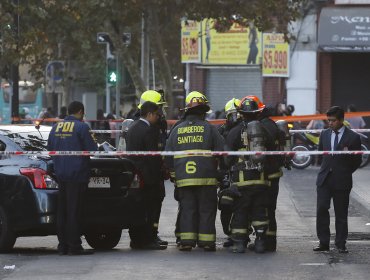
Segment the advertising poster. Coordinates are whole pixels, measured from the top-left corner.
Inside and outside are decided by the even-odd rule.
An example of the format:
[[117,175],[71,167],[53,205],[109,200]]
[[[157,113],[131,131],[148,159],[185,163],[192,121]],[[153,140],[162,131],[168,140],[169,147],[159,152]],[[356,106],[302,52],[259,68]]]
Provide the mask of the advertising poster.
[[284,34],[280,33],[263,33],[263,54],[262,75],[269,77],[289,77],[289,56],[290,58],[289,49],[289,45],[284,39]]
[[201,59],[201,54],[200,29],[201,24],[198,22],[189,20],[185,21],[183,20],[181,23],[181,59],[182,63],[198,63]]
[[229,31],[223,32],[217,32],[215,28],[217,21],[210,19],[206,19],[202,21],[202,30],[201,34],[202,40],[202,64],[232,64],[245,65],[262,64],[261,33],[254,27],[253,23],[250,23],[249,27],[242,26],[236,23],[233,24]]

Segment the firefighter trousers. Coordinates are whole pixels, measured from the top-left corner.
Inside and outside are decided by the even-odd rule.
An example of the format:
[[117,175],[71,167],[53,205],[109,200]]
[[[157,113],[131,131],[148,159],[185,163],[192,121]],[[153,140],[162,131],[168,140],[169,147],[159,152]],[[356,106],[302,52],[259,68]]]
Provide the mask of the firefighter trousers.
[[248,240],[249,236],[249,229],[251,223],[257,233],[261,231],[265,232],[268,226],[268,218],[267,209],[268,205],[267,188],[266,186],[248,186],[246,187],[240,187],[240,191],[242,196],[235,201],[234,208],[234,213],[231,222],[231,238],[235,241],[244,241]]
[[211,246],[215,244],[216,235],[215,222],[217,210],[217,186],[186,186],[178,189],[180,209],[179,226],[180,239],[181,245],[189,245],[194,246],[198,243],[198,246]]
[[268,228],[266,234],[267,241],[268,240],[270,240],[276,244],[276,234],[277,230],[276,211],[277,200],[279,191],[279,182],[280,178],[276,178],[271,180],[271,185],[268,189],[267,191],[268,197],[268,217],[269,221]]

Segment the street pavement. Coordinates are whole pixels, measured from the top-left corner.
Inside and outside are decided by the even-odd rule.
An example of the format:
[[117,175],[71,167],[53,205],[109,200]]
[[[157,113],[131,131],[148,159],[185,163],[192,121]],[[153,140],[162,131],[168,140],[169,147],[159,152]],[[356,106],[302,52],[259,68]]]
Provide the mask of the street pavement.
[[[0,279],[28,279],[32,280],[55,279],[138,279],[143,280],[162,279],[321,279],[369,279],[370,269],[370,215],[367,211],[370,201],[364,202],[368,197],[360,192],[365,192],[370,172],[370,167],[358,170],[354,175],[355,181],[349,211],[349,232],[348,244],[349,254],[340,254],[335,250],[332,241],[330,253],[316,253],[311,250],[318,243],[315,231],[316,188],[315,183],[318,167],[311,166],[306,169],[286,171],[281,181],[277,208],[278,226],[278,248],[276,253],[256,254],[248,250],[245,254],[233,254],[221,246],[225,238],[217,216],[217,252],[205,252],[197,247],[191,252],[179,252],[176,247],[174,232],[177,209],[177,203],[173,198],[173,185],[168,181],[166,185],[167,195],[164,202],[160,224],[160,236],[169,242],[168,250],[162,251],[130,250],[127,230],[124,230],[120,243],[114,250],[98,252],[90,256],[58,256],[56,250],[57,241],[56,236],[19,238],[12,253],[0,256]],[[331,218],[331,229],[334,234],[334,219]],[[15,269],[4,269],[5,265],[11,268],[13,264]],[[84,247],[89,248],[85,241]]]

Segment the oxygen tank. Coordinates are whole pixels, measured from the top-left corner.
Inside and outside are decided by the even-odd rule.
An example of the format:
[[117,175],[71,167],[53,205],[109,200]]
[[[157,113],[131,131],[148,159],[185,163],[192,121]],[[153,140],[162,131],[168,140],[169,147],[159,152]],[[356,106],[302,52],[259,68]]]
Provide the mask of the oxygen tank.
[[285,120],[277,120],[276,123],[281,133],[281,136],[279,140],[281,148],[281,150],[286,151],[291,151],[291,140],[289,131],[288,124]]
[[[262,127],[261,123],[258,121],[252,121],[247,124],[247,131],[249,146],[249,150],[252,151],[266,151],[265,138],[265,134]],[[251,160],[256,164],[264,163],[263,162],[265,158],[265,155],[251,155]]]

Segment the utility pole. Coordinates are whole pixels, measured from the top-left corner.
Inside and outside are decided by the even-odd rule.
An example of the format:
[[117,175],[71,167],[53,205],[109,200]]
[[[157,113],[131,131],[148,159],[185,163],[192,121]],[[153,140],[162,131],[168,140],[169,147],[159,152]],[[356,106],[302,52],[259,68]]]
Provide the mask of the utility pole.
[[150,51],[149,44],[149,38],[147,30],[148,30],[148,26],[147,17],[148,19],[147,13],[144,12],[142,16],[142,26],[141,47],[141,76],[147,89],[149,89],[149,49]]
[[[11,71],[12,87],[13,93],[12,91],[11,113],[11,122],[13,123],[19,119],[19,67],[18,62],[16,62],[11,65]],[[14,15],[14,21],[16,41],[16,48],[17,54],[19,51],[19,0],[15,0],[17,1],[13,3],[17,5],[16,15]]]

